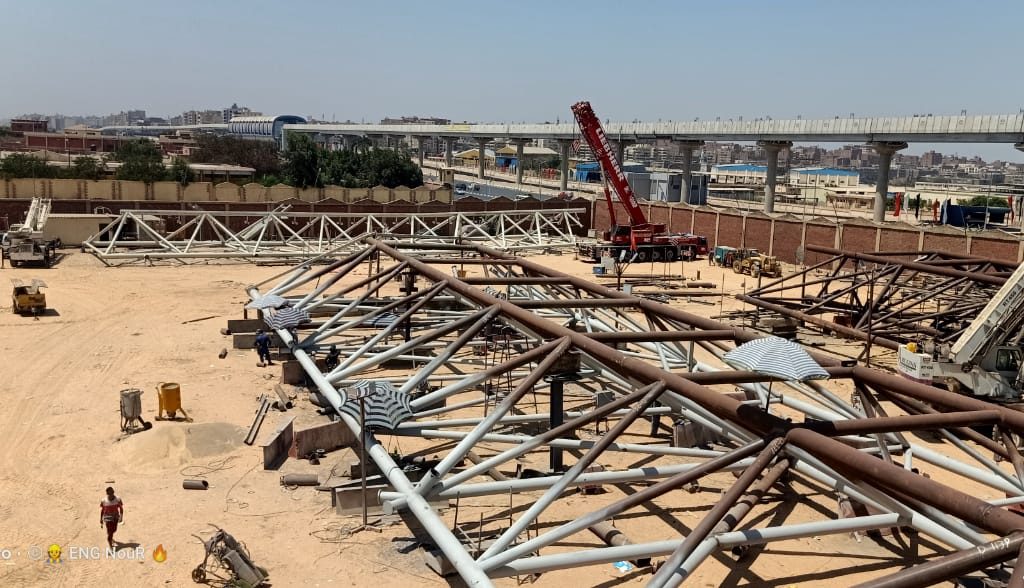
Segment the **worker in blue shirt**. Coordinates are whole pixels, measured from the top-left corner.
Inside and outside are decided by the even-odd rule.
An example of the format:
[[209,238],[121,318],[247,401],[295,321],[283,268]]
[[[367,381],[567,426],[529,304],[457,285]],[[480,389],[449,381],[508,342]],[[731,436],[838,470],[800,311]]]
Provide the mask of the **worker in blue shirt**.
[[260,363],[264,365],[273,365],[270,356],[270,349],[271,339],[269,335],[261,329],[258,329],[255,341],[255,347],[259,356]]

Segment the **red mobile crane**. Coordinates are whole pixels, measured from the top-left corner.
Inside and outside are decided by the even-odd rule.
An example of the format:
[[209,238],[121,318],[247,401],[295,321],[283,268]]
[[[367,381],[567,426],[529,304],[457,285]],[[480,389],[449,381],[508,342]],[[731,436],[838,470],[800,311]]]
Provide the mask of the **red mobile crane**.
[[[648,222],[621,168],[612,151],[604,130],[589,102],[582,101],[572,105],[572,110],[585,139],[599,161],[606,180],[605,195],[612,225],[603,235],[604,242],[595,248],[581,247],[581,253],[599,262],[601,251],[607,251],[618,259],[625,251],[633,252],[633,261],[673,261],[683,256],[691,258],[708,253],[708,245],[705,237],[688,234],[669,234],[665,224]],[[607,182],[611,184],[629,217],[629,225],[618,225]]]

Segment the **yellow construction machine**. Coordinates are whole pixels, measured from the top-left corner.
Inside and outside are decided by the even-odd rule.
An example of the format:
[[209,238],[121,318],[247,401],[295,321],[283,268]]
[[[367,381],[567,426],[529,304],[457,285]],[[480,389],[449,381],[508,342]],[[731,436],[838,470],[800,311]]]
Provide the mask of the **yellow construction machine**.
[[733,261],[732,265],[734,272],[742,274],[746,273],[756,278],[761,275],[773,277],[781,277],[781,265],[776,257],[763,254],[756,249],[745,248],[737,249],[732,255]]

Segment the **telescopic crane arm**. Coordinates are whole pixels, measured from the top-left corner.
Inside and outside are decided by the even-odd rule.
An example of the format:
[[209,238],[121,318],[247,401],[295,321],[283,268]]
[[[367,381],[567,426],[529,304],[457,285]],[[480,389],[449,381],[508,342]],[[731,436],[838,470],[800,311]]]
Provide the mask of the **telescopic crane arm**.
[[580,101],[571,107],[583,136],[598,160],[605,176],[611,184],[618,198],[625,208],[629,217],[631,227],[638,229],[647,228],[649,224],[617,160],[612,151],[605,132],[588,101]]

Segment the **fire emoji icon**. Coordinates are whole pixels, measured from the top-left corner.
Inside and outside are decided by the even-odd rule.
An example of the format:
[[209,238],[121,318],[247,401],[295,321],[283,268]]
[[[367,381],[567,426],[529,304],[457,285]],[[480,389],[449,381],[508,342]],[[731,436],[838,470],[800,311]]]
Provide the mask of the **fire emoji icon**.
[[153,551],[153,559],[158,563],[162,563],[166,561],[167,557],[167,553],[161,543]]

